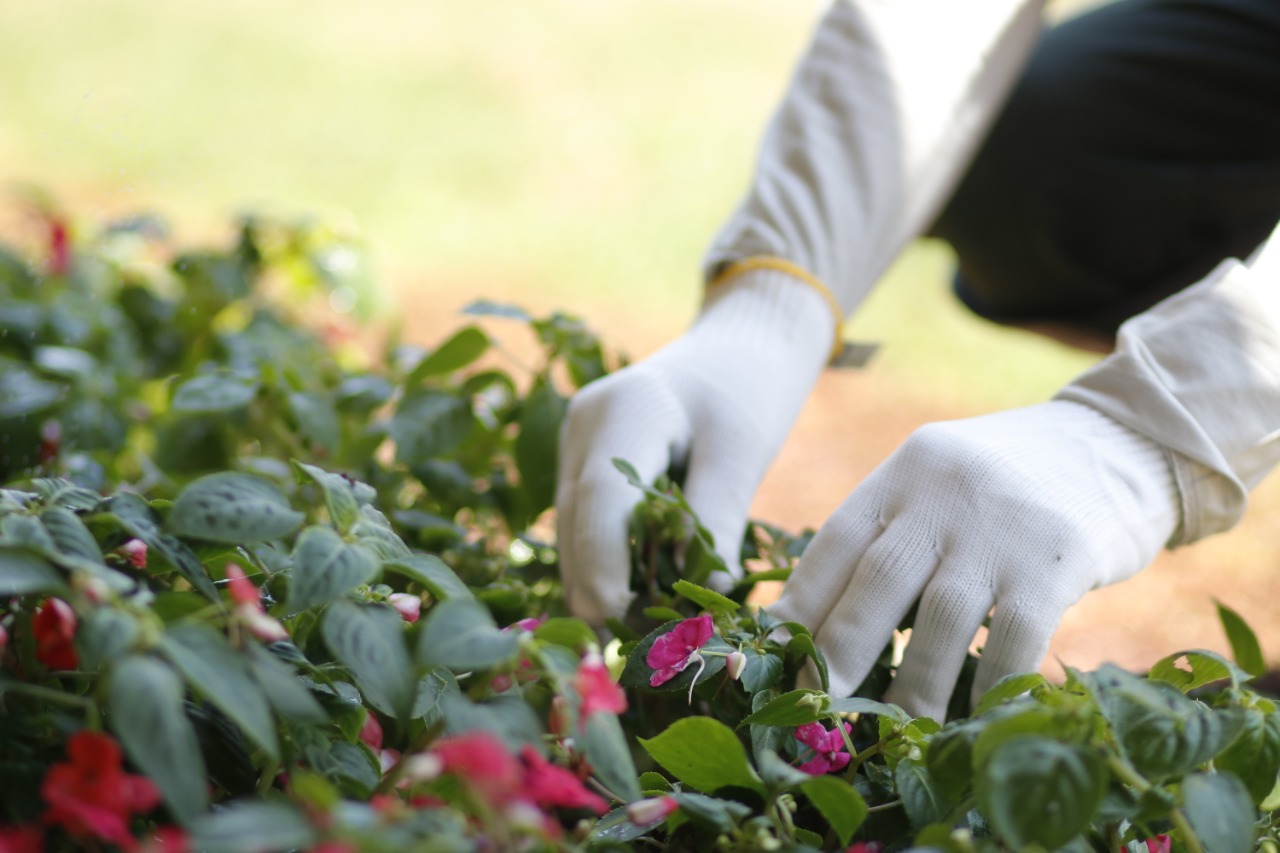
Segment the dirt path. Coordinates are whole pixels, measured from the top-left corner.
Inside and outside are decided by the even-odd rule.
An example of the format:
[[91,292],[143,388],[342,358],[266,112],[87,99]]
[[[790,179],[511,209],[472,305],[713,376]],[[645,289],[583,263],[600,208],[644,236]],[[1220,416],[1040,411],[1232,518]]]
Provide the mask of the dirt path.
[[[1195,648],[1229,651],[1212,603],[1215,597],[1241,613],[1257,632],[1269,662],[1280,663],[1280,623],[1271,616],[1280,593],[1280,478],[1274,478],[1255,493],[1248,516],[1236,530],[1172,553],[1164,552],[1154,565],[1127,582],[1092,593],[1068,612],[1054,639],[1043,672],[1053,679],[1063,674],[1057,661],[1088,670],[1107,660],[1137,670],[1174,651]],[[908,389],[877,374],[874,367],[866,372],[829,372],[824,375],[752,505],[754,516],[793,530],[819,525],[859,482],[921,423],[981,414],[981,410],[947,395],[934,395],[921,388]],[[402,284],[399,295],[410,340],[429,344],[458,324],[457,309],[479,296],[516,301],[536,312],[554,308],[520,287],[475,289],[466,285],[437,291]],[[610,342],[637,359],[654,350],[685,325],[687,317],[665,317],[639,312],[620,314],[616,305],[586,301],[573,307]],[[521,336],[505,333],[499,325],[494,330],[518,350]]]

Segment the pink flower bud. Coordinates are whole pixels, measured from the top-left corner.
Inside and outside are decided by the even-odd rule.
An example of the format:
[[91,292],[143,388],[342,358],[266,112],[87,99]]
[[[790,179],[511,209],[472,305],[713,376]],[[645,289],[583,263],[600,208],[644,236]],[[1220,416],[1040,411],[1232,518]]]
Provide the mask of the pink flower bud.
[[133,538],[124,543],[118,550],[118,553],[126,559],[133,566],[140,569],[147,567],[147,556],[148,552],[147,545],[139,539]]
[[730,679],[735,681],[739,680],[745,668],[747,661],[746,655],[740,651],[735,651],[727,655],[726,664],[726,669]]
[[663,796],[635,801],[626,807],[626,814],[629,821],[639,826],[645,826],[665,819],[678,809],[678,803],[673,797]]
[[422,601],[419,596],[406,593],[393,593],[388,596],[387,602],[402,616],[405,622],[414,623],[419,619]]
[[78,572],[72,578],[72,588],[81,593],[93,604],[102,604],[110,597],[110,589],[105,580],[98,576],[83,572]]
[[270,643],[284,641],[289,639],[289,634],[280,622],[265,613],[258,602],[256,606],[248,604],[240,604],[235,609],[235,614],[247,630],[255,637],[263,642]]
[[372,712],[368,712],[358,738],[376,752],[382,748],[384,734],[378,718]]
[[249,606],[261,611],[262,607],[258,588],[248,579],[244,571],[237,563],[227,563],[225,570],[230,596],[238,605]]

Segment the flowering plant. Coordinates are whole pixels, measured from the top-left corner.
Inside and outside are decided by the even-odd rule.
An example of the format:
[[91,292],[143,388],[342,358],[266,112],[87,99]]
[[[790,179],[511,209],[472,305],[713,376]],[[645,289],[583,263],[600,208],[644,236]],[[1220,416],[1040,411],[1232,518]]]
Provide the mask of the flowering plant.
[[[471,324],[429,351],[393,341],[375,363],[333,335],[333,318],[307,320],[307,294],[360,293],[358,244],[321,227],[246,221],[231,250],[173,253],[153,224],[136,220],[75,241],[65,221],[53,223],[43,270],[3,253],[0,260],[0,395],[0,771],[0,851],[79,850],[211,851],[496,850],[879,850],[923,846],[955,852],[1020,849],[1246,851],[1277,842],[1280,710],[1247,684],[1263,668],[1255,639],[1233,613],[1222,611],[1237,661],[1200,651],[1170,656],[1143,678],[1108,666],[1053,685],[1037,674],[1007,678],[970,709],[962,684],[945,725],[879,702],[895,666],[891,644],[854,697],[796,687],[797,674],[812,666],[825,686],[825,663],[805,625],[779,622],[749,600],[756,583],[785,579],[807,540],[757,523],[742,544],[750,572],[724,594],[708,582],[723,566],[674,481],[642,482],[622,459],[617,468],[645,495],[633,518],[635,606],[611,625],[609,643],[565,611],[544,513],[554,498],[556,440],[568,393],[617,363],[579,323],[563,315],[535,319],[510,306],[474,305]],[[527,374],[510,375],[488,356],[498,343],[496,329],[528,329],[544,356]]]

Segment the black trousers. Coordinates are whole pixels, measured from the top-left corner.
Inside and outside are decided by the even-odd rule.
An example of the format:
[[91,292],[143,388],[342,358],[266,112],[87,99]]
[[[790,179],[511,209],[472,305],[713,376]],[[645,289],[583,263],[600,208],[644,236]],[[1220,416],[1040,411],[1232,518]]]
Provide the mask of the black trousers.
[[1280,0],[1119,0],[1048,30],[1034,52],[1028,67],[971,166],[930,233],[951,243],[959,255],[955,292],[973,311],[996,322],[1018,324],[1050,323],[1113,339],[1120,322],[1200,279],[1225,257],[1246,258],[1280,221]]

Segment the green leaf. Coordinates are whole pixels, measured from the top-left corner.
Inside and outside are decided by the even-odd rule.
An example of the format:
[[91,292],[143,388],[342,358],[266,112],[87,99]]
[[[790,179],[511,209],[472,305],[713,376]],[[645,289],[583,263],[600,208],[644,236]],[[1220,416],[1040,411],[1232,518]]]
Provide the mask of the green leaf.
[[823,718],[829,714],[830,698],[819,690],[797,689],[784,694],[770,701],[763,707],[744,718],[739,724],[739,728],[744,725],[797,726],[813,722]]
[[[208,574],[207,570],[188,545],[175,536],[166,534],[149,539],[144,538],[150,548],[172,566],[179,574],[208,599],[215,602],[221,600],[217,590]],[[147,568],[154,573],[158,567],[152,562]]]
[[837,699],[832,699],[828,707],[828,713],[845,714],[866,714],[885,717],[905,723],[910,717],[901,707],[862,697],[846,697]]
[[999,680],[982,696],[977,706],[973,711],[972,716],[976,717],[1009,700],[1047,684],[1047,680],[1041,675],[1037,673],[1014,673]]
[[328,451],[330,455],[336,455],[340,447],[342,435],[341,426],[335,404],[325,395],[312,392],[291,392],[286,398],[289,411],[297,423],[299,432],[313,447],[318,447]]
[[416,691],[417,677],[405,646],[403,618],[393,608],[379,605],[364,605],[340,599],[331,604],[325,612],[322,624],[322,634],[327,646],[351,673],[365,697],[375,708],[390,716],[405,720],[412,707]]
[[251,673],[262,689],[271,707],[283,718],[299,722],[312,723],[323,723],[328,721],[328,717],[318,702],[302,683],[293,668],[266,649],[252,642],[246,642],[244,648]]
[[[104,666],[113,662],[132,649],[139,637],[141,632],[138,620],[129,612],[108,607],[98,607],[90,611],[78,626],[75,639],[85,669]],[[197,601],[194,597],[187,593],[187,597]]]
[[746,663],[740,677],[743,688],[749,693],[753,694],[772,687],[779,681],[783,671],[782,660],[776,655],[769,653],[763,653],[756,649],[749,648],[744,650],[746,657]]
[[310,848],[315,839],[315,831],[307,817],[296,807],[287,803],[256,800],[235,802],[216,812],[202,816],[191,825],[191,848],[206,853],[267,853]]
[[1277,774],[1280,770],[1280,712],[1275,711],[1265,712],[1255,708],[1246,708],[1243,712],[1243,726],[1241,732],[1228,748],[1214,758],[1214,765],[1217,770],[1232,772],[1244,782],[1254,803],[1260,803],[1271,792],[1277,781]]
[[553,617],[546,620],[534,630],[533,636],[540,641],[557,645],[579,652],[588,646],[598,642],[595,632],[582,620],[570,617]]
[[173,663],[195,689],[230,718],[273,760],[279,760],[279,744],[268,701],[259,683],[252,677],[245,658],[233,650],[223,636],[207,628],[194,625],[180,625],[170,629],[160,641],[158,650]]
[[63,587],[62,577],[44,558],[27,549],[0,544],[0,596],[12,596],[58,590]]
[[678,720],[652,739],[638,738],[639,743],[658,764],[688,786],[709,793],[728,786],[747,788],[764,794],[764,787],[761,780],[749,763],[745,750],[732,730],[718,721],[705,717],[689,717]]
[[441,600],[456,599],[474,599],[471,589],[437,556],[424,554],[413,554],[393,559],[383,564],[384,569],[401,575],[423,586],[436,598]]
[[455,672],[463,672],[487,669],[508,660],[515,654],[519,641],[516,635],[500,631],[486,607],[476,601],[465,599],[451,599],[440,602],[431,609],[420,634],[417,652],[419,662],[428,666],[435,665],[447,667]]
[[1253,850],[1254,824],[1257,816],[1248,792],[1240,779],[1230,774],[1193,773],[1188,775],[1182,782],[1183,809],[1189,823],[1208,853],[1248,853]]
[[298,528],[304,522],[304,516],[290,508],[285,498],[275,486],[263,479],[242,473],[222,472],[200,477],[180,492],[167,519],[167,528],[179,536],[228,544],[251,544],[285,536]]
[[557,392],[548,380],[540,379],[531,389],[521,406],[518,424],[519,428],[514,445],[514,458],[520,475],[521,489],[525,499],[525,512],[529,521],[553,503],[555,495],[560,425],[568,408],[568,400]]
[[[804,633],[802,634],[795,634],[787,644],[786,649],[790,653],[806,656],[812,660],[817,671],[823,691],[829,691],[830,686],[827,663],[824,654],[817,647],[811,635]],[[787,628],[793,623],[787,623]]]
[[904,808],[914,828],[919,829],[944,818],[952,806],[942,789],[934,781],[926,766],[915,761],[905,760],[899,762],[894,772],[895,783]]
[[931,739],[926,755],[926,765],[939,788],[952,800],[959,800],[970,785],[973,775],[973,754],[974,744],[983,723],[979,721],[966,721],[951,722]]
[[359,585],[368,582],[378,573],[379,562],[371,551],[359,544],[348,544],[336,533],[327,527],[311,526],[304,529],[298,537],[294,550],[288,595],[288,611],[292,614],[328,603]]
[[[1153,665],[1148,675],[1148,679],[1170,683],[1185,693],[1212,682],[1222,680],[1230,680],[1233,687],[1237,687],[1243,682],[1249,680],[1251,675],[1218,653],[1207,650],[1187,650],[1166,656]],[[1179,662],[1185,662],[1186,668],[1177,666]]]
[[630,802],[640,799],[643,795],[637,780],[637,775],[627,740],[617,717],[613,714],[595,713],[586,719],[581,738],[577,742],[583,750],[594,774],[603,782],[606,788]]
[[673,586],[673,591],[696,604],[701,608],[714,614],[736,615],[740,608],[739,604],[715,591],[682,579],[676,581]]
[[715,798],[688,792],[679,792],[672,795],[679,805],[682,812],[699,822],[715,828],[716,832],[725,833],[731,832],[736,825],[751,815],[752,811],[748,806],[733,800]]
[[406,385],[412,386],[417,384],[427,377],[453,372],[470,364],[480,357],[489,348],[489,338],[482,330],[475,326],[467,326],[457,332],[421,361],[406,378]]
[[53,540],[59,552],[65,555],[79,558],[92,565],[84,568],[90,568],[103,563],[104,559],[102,552],[92,534],[76,514],[61,507],[50,507],[41,514],[40,520]]
[[512,319],[529,322],[532,318],[525,310],[517,306],[505,303],[500,303],[483,299],[472,302],[461,310],[461,314],[468,315]]
[[1252,676],[1256,677],[1265,673],[1267,669],[1260,645],[1254,632],[1239,614],[1220,601],[1215,600],[1219,617],[1231,647],[1234,660],[1240,667]]
[[860,794],[846,782],[834,776],[817,776],[808,779],[800,784],[800,789],[836,832],[842,847],[849,845],[853,835],[866,819],[868,812],[868,806]]
[[216,373],[196,376],[183,382],[176,390],[171,407],[173,411],[188,414],[208,414],[228,412],[245,407],[253,400],[259,389],[259,384],[255,381],[227,373]]
[[350,482],[343,476],[320,468],[293,460],[292,464],[300,479],[306,477],[321,487],[331,521],[340,532],[347,532],[360,518],[360,508]]
[[468,436],[475,422],[468,400],[450,393],[430,391],[413,393],[402,401],[388,427],[391,436],[396,445],[396,461],[410,466],[425,462],[435,457],[445,456],[456,450]]
[[540,721],[528,703],[518,696],[499,695],[481,703],[473,703],[458,693],[450,691],[441,696],[440,703],[446,723],[446,734],[453,735],[474,731],[485,731],[498,737],[514,752],[518,752],[526,744],[545,754],[544,732]]
[[797,787],[812,777],[808,774],[794,767],[782,758],[773,750],[765,747],[755,750],[756,764],[758,771],[771,795]]
[[193,726],[183,712],[183,683],[168,665],[150,657],[135,654],[120,661],[110,672],[108,686],[109,722],[131,761],[156,784],[174,816],[182,823],[188,825],[207,808],[206,771]]
[[1101,754],[1039,736],[1029,735],[1012,739],[1000,745],[975,779],[975,794],[982,813],[1011,847],[1021,849],[1033,844],[1055,851],[1087,829],[1105,793],[1107,780],[1106,768]]

